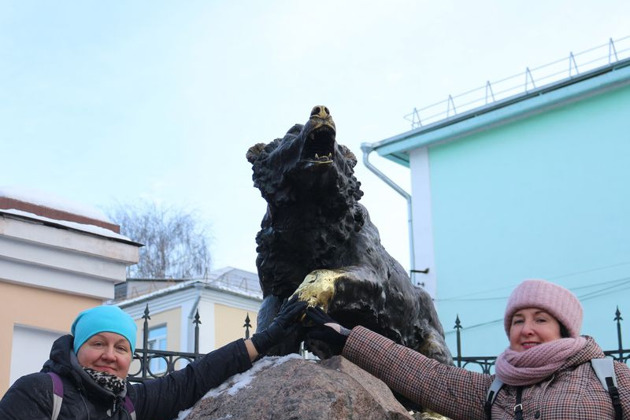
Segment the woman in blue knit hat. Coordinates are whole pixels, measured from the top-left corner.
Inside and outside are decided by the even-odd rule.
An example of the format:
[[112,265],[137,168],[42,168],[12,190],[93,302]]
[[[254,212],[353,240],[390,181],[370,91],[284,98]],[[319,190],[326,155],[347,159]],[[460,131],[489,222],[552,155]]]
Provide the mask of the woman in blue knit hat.
[[71,333],[56,340],[51,350],[50,357],[40,372],[24,376],[15,382],[0,401],[0,420],[48,419],[169,420],[177,417],[180,411],[190,408],[205,394],[231,376],[249,369],[256,358],[278,343],[295,328],[297,321],[306,309],[306,303],[295,298],[286,302],[274,320],[265,331],[254,334],[250,340],[239,339],[216,350],[191,363],[184,368],[167,376],[132,385],[126,379],[135,349],[137,327],[133,319],[117,306],[99,306],[81,312],[72,324]]

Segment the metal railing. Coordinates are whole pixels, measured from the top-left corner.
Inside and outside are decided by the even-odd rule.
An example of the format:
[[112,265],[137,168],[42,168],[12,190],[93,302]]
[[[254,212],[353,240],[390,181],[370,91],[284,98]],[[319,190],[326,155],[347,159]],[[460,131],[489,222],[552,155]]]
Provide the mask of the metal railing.
[[[148,322],[151,318],[148,303],[144,312],[143,337],[142,348],[136,348],[128,377],[129,382],[142,382],[147,379],[155,378],[167,375],[185,366],[189,363],[204,355],[199,352],[199,325],[201,322],[198,309],[192,322],[195,325],[194,330],[194,352],[185,352],[151,349],[149,347],[149,332],[150,330]],[[249,338],[252,326],[250,321],[249,314],[247,314],[243,328],[245,327],[244,338]],[[153,372],[152,365],[158,367]]]
[[[142,382],[147,379],[155,378],[167,375],[204,355],[199,352],[199,327],[201,323],[198,310],[192,322],[195,324],[194,353],[149,349],[149,327],[148,322],[150,318],[148,304],[144,312],[143,339],[142,348],[136,348],[128,380],[132,382]],[[456,366],[489,374],[493,372],[497,356],[463,356],[461,351],[462,343],[461,331],[463,327],[458,315],[455,322],[457,352],[453,360]],[[614,319],[617,330],[617,349],[611,350],[604,350],[604,354],[614,359],[627,364],[630,359],[630,349],[623,349],[621,323],[623,319],[617,306]],[[243,324],[244,332],[244,338],[249,338],[252,327],[248,313]],[[163,368],[153,373],[150,365],[155,361],[160,361]]]
[[[462,355],[461,348],[462,341],[460,330],[463,328],[457,315],[455,323],[457,350],[454,360],[456,366],[472,370],[481,370],[481,372],[489,374],[493,372],[496,360],[496,356],[489,356],[467,357]],[[616,360],[627,364],[630,357],[630,349],[624,349],[622,340],[621,325],[622,317],[618,307],[617,307],[614,320],[616,322],[617,334],[617,349],[613,350],[604,350],[604,354],[611,357]]]
[[556,83],[573,79],[587,72],[606,67],[630,57],[630,35],[616,40],[610,38],[608,43],[577,53],[570,52],[568,57],[534,68],[526,67],[524,72],[493,82],[487,81],[484,85],[466,92],[453,96],[449,94],[447,99],[421,108],[416,108],[410,113],[403,117],[410,122],[412,129],[423,127],[452,118],[470,111],[477,110],[496,104],[500,101],[529,94],[534,90],[540,89]]

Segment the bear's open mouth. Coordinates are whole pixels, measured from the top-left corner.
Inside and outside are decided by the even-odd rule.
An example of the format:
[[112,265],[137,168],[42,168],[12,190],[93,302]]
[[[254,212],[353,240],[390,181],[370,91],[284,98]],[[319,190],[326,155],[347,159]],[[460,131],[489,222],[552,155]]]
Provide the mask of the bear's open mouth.
[[324,125],[310,132],[307,137],[302,152],[302,159],[312,163],[321,164],[327,164],[332,163],[335,150],[334,151],[335,141],[335,132],[331,127]]

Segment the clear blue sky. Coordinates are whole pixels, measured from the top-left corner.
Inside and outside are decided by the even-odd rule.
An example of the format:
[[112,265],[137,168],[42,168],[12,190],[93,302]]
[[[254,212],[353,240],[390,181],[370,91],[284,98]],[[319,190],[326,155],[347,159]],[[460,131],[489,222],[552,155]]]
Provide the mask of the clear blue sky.
[[[141,197],[198,210],[203,220],[212,225],[214,268],[229,266],[255,271],[255,236],[266,205],[251,182],[251,168],[244,155],[250,146],[282,136],[292,124],[305,122],[313,105],[327,104],[337,124],[339,142],[350,147],[360,157],[360,143],[380,141],[411,128],[403,116],[420,107],[523,71],[608,42],[630,35],[630,4],[627,0],[573,1],[411,1],[327,0],[313,1],[94,1],[0,0],[0,185],[41,190],[103,209]],[[366,193],[363,200],[380,232],[384,245],[405,267],[409,267],[406,202],[359,163],[356,171]],[[374,156],[371,161],[408,190],[409,171]]]

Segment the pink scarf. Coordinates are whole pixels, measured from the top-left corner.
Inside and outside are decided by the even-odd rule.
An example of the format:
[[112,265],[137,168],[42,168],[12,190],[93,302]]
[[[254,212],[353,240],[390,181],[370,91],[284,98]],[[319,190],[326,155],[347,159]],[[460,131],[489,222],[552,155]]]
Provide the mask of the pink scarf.
[[514,351],[508,348],[497,357],[495,368],[497,377],[506,384],[514,386],[522,386],[534,384],[539,382],[555,373],[569,358],[585,347],[587,340],[583,337],[576,338],[563,338],[539,345],[521,352]]

